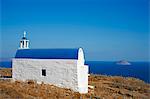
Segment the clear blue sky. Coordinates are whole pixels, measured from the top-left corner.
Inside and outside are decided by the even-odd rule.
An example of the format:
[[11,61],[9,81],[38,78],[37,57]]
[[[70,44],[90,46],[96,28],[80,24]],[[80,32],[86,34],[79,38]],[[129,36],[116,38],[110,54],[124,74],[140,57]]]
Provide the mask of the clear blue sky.
[[7,58],[14,57],[16,51],[19,45],[19,41],[22,35],[24,30],[30,33],[27,35],[31,43],[30,48],[70,48],[83,47],[85,51],[86,60],[104,60],[111,61],[124,59],[132,61],[147,61],[149,55],[149,33],[148,20],[149,16],[148,11],[148,0],[1,0],[1,16],[0,20],[1,24],[0,39],[0,57]]

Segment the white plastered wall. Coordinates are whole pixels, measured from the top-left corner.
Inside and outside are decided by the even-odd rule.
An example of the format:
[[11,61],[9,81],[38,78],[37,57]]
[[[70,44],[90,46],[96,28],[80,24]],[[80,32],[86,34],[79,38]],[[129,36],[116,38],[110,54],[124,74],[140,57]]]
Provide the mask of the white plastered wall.
[[88,66],[83,64],[85,63],[85,62],[83,49],[81,48],[79,48],[78,55],[77,67],[78,69],[77,70],[78,74],[77,78],[78,76],[78,88],[80,93],[88,93]]
[[[49,84],[53,84],[60,87],[69,88],[75,91],[79,92],[78,86],[77,71],[77,60],[63,59],[13,59],[13,71],[12,69],[13,74],[12,76],[14,80],[19,80],[23,81],[30,80],[36,80],[38,82],[43,82]],[[46,69],[46,76],[42,76],[42,69]]]

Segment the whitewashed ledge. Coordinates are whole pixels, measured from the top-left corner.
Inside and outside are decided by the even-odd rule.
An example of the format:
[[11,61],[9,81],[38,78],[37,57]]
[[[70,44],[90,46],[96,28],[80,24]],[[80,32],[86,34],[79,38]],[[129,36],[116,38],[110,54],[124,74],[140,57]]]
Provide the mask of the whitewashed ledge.
[[0,78],[0,80],[12,80],[12,78]]

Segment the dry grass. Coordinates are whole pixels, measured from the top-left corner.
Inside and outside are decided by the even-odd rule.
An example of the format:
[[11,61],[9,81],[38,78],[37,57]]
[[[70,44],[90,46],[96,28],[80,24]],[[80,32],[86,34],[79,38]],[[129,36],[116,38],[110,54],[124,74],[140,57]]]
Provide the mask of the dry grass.
[[[146,83],[140,80],[133,78],[126,78],[117,76],[113,76],[95,75],[90,75],[89,78],[89,84],[94,86],[95,87],[93,91],[93,89],[89,89],[89,93],[87,94],[80,94],[69,89],[61,88],[48,84],[43,84],[45,83],[39,84],[37,84],[36,81],[32,81],[32,80],[24,82],[20,81],[17,81],[13,82],[12,80],[6,79],[7,80],[1,79],[0,82],[0,99],[11,98],[16,98],[31,99],[35,98],[42,99],[91,99],[115,99],[148,99],[148,98],[150,95],[150,84],[146,84]],[[11,72],[11,69],[7,70],[7,71]],[[1,70],[0,72],[1,74]]]
[[57,98],[64,99],[77,98],[77,99],[81,97],[86,98],[87,98],[91,95],[86,94],[88,95],[80,95],[80,94],[69,89],[61,88],[51,85],[47,84],[38,84],[33,81],[29,81],[25,82],[17,81],[13,82],[7,81],[0,81],[0,95],[1,93],[0,97],[1,99],[10,98],[39,98],[45,99],[49,98],[54,99],[59,99]]
[[12,73],[12,69],[10,68],[0,68],[0,76],[3,76],[1,77],[6,76],[10,76],[11,78]]
[[112,76],[96,75],[91,75],[89,78],[89,84],[93,85],[94,87],[95,85],[94,94],[96,96],[101,97],[105,97],[107,99],[112,99],[116,98],[122,99],[126,98],[125,99],[131,98],[136,99],[148,99],[148,98],[150,95],[150,84],[146,84],[144,81],[137,79],[128,77],[124,78],[126,77]]

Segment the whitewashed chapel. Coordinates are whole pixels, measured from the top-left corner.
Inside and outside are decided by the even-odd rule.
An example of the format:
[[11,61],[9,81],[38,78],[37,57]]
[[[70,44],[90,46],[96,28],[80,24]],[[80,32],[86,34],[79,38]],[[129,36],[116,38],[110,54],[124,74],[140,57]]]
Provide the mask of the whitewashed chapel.
[[26,37],[26,32],[24,32],[24,36],[22,38],[20,42],[20,46],[16,53],[15,57],[13,60],[13,74],[12,76],[14,80],[23,80],[21,81],[30,80],[35,80],[39,83],[43,82],[48,84],[52,84],[57,86],[65,88],[69,88],[77,92],[83,93],[87,93],[88,91],[88,66],[87,66],[83,63],[85,62],[83,49],[82,48],[72,49],[30,49],[29,46],[29,41]]

